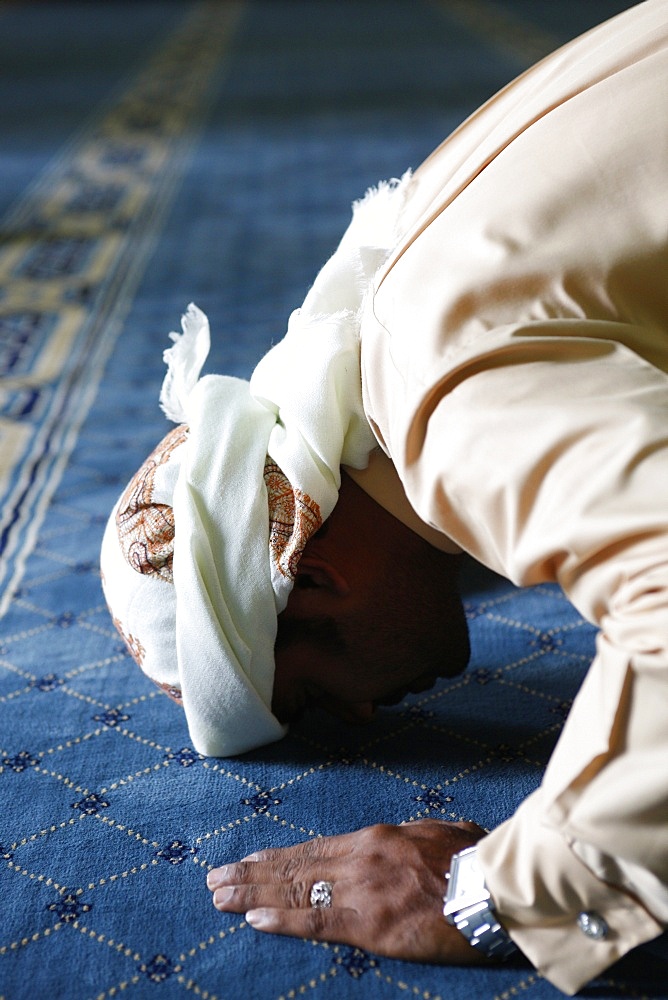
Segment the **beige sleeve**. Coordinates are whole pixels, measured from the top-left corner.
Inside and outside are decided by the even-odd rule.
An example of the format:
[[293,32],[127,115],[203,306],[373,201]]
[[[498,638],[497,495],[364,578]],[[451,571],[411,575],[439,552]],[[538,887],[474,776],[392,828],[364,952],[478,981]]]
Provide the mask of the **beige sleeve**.
[[[668,886],[668,406],[668,376],[617,342],[620,327],[570,320],[564,338],[559,336],[560,320],[490,333],[486,349],[451,369],[412,420],[402,472],[409,498],[421,515],[486,564],[520,584],[556,580],[583,615],[600,626],[597,654],[573,707],[540,789],[504,824],[480,843],[482,862],[500,917],[520,948],[548,979],[565,992],[575,991],[634,946],[661,933],[660,892],[653,907],[651,886]],[[592,857],[617,859],[627,872],[644,871],[643,906],[628,885],[612,886],[597,876]],[[604,940],[591,940],[578,929],[577,915],[593,909],[604,918],[610,931]]]

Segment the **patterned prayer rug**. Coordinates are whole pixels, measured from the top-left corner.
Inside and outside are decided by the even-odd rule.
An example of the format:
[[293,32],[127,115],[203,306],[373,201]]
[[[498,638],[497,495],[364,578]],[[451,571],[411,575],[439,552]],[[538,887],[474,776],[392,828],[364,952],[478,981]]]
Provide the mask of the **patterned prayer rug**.
[[[365,826],[435,816],[497,826],[536,785],[593,653],[593,634],[555,587],[517,590],[471,564],[467,573],[466,604],[473,642],[472,664],[464,675],[385,710],[369,728],[352,729],[321,715],[302,721],[284,742],[234,760],[203,759],[190,746],[182,715],[135,668],[108,618],[99,584],[98,553],[105,519],[122,487],[167,428],[157,405],[167,334],[191,299],[209,313],[215,338],[209,369],[245,376],[276,338],[348,221],[350,203],[370,185],[415,165],[479,103],[539,55],[627,5],[623,0],[384,0],[208,0],[0,3],[0,216],[0,887],[0,1000],[184,997],[267,1000],[417,997],[423,1000],[550,1000],[560,994],[521,960],[491,969],[446,969],[391,961],[353,948],[259,935],[238,916],[215,913],[204,883],[207,869],[264,847]],[[601,1000],[631,997],[668,998],[668,963],[658,946],[637,951],[581,992]]]

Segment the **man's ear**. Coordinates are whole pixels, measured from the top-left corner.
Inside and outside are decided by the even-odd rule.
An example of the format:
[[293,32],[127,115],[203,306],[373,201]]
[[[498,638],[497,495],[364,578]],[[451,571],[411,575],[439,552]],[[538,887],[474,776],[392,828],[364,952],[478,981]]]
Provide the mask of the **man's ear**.
[[299,562],[295,582],[295,588],[315,588],[325,590],[334,596],[344,598],[350,595],[351,589],[346,578],[329,560],[320,555],[310,554],[304,552]]

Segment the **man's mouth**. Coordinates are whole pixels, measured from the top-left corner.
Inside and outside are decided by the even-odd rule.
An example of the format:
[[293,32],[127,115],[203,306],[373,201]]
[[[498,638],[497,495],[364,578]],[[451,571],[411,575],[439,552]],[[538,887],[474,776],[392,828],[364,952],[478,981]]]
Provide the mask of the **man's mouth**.
[[415,694],[422,693],[432,688],[438,679],[435,675],[430,674],[416,679],[414,682],[380,699],[375,700],[374,704],[378,706],[391,706],[400,703],[409,694]]

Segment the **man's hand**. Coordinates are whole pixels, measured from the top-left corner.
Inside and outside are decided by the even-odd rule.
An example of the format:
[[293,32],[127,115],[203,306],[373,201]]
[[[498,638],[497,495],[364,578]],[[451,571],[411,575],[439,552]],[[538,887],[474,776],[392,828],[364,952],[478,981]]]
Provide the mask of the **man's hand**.
[[[380,955],[411,961],[436,963],[469,964],[483,960],[458,931],[447,923],[442,912],[446,883],[444,875],[449,869],[452,854],[477,842],[486,832],[473,823],[447,823],[436,820],[422,820],[399,826],[379,825],[335,837],[314,839],[292,847],[258,851],[238,863],[211,870],[207,882],[218,910],[245,913],[247,922],[258,930],[356,946]],[[333,883],[331,908],[311,908],[310,889],[319,879]]]

